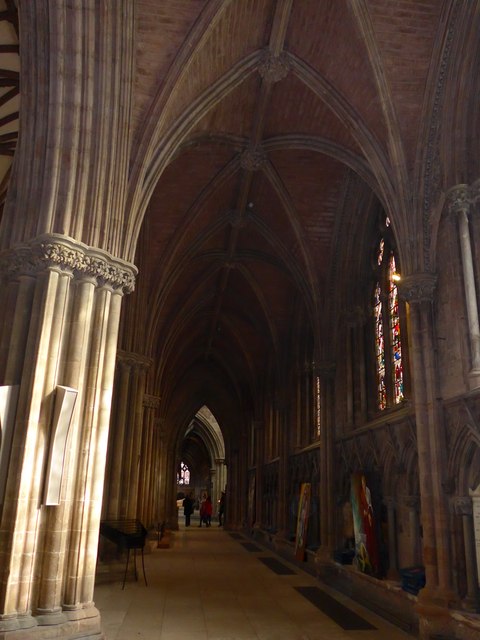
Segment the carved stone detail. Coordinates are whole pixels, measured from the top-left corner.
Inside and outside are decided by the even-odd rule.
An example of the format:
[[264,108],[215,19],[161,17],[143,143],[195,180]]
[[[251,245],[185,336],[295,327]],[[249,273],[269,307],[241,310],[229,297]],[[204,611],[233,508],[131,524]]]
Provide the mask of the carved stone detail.
[[152,364],[152,359],[142,355],[131,352],[127,352],[119,350],[117,352],[117,358],[118,362],[129,367],[143,369],[148,369]]
[[336,363],[332,361],[321,361],[317,363],[313,362],[313,373],[319,377],[324,380],[331,380],[335,377],[336,367]]
[[265,165],[267,158],[266,153],[262,147],[259,146],[255,147],[250,147],[244,150],[240,157],[240,163],[241,167],[245,170],[252,171],[256,171],[261,169]]
[[152,409],[156,409],[159,408],[160,404],[160,397],[147,394],[144,395],[143,403],[144,407]]
[[458,515],[473,515],[473,508],[472,501],[471,497],[465,496],[467,497],[456,497],[452,498],[451,505],[453,512]]
[[284,79],[288,74],[291,68],[291,66],[287,55],[284,51],[278,56],[273,55],[270,50],[266,50],[258,69],[260,75],[266,82],[275,83]]
[[408,276],[402,278],[398,287],[400,295],[403,299],[410,303],[432,302],[433,300],[437,279],[436,275],[432,273],[419,273]]
[[105,251],[85,245],[70,238],[56,234],[47,234],[37,238],[30,243],[6,250],[0,256],[0,274],[10,278],[22,275],[35,275],[46,270],[57,270],[71,274],[75,277],[85,277],[90,278],[99,286],[109,286],[115,290],[120,290],[124,293],[133,292],[137,270],[135,266],[122,260],[113,257]]
[[448,209],[452,213],[457,213],[461,211],[469,211],[472,200],[472,192],[470,187],[464,183],[451,188],[447,194]]

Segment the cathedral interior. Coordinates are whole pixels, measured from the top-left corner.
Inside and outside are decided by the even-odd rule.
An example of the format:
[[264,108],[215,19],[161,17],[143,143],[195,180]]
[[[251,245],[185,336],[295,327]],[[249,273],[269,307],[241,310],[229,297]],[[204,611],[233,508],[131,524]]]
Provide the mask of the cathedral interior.
[[101,617],[93,602],[101,522],[139,520],[149,532],[178,529],[177,500],[187,494],[226,495],[225,525],[308,565],[319,579],[410,626],[421,639],[480,639],[480,37],[480,0],[48,0],[0,0],[0,276],[0,639],[103,638]]

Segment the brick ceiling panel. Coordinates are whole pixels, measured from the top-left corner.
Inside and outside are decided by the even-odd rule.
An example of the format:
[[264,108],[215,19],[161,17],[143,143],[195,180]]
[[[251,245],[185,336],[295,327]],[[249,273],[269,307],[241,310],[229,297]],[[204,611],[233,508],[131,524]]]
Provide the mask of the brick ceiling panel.
[[191,243],[197,241],[202,232],[217,220],[219,215],[226,215],[232,204],[231,194],[236,182],[234,177],[227,178],[225,183],[220,183],[214,179],[231,158],[231,153],[227,147],[221,147],[213,152],[210,145],[199,145],[183,152],[166,170],[158,184],[151,200],[147,214],[149,233],[150,254],[154,264],[162,264],[164,270],[166,261],[173,249],[181,255]]
[[317,95],[291,72],[287,78],[275,85],[272,94],[272,104],[274,108],[270,109],[265,124],[265,131],[264,135],[266,139],[277,136],[294,134],[324,138],[329,141],[333,141],[339,146],[360,155],[361,151],[345,125]]
[[183,42],[207,3],[207,0],[197,0],[193,2],[185,0],[136,0],[135,5],[137,21],[137,41],[136,60],[134,120],[137,126],[142,122],[152,101],[163,81]]
[[[178,115],[188,109],[203,92],[237,63],[249,54],[262,49],[266,44],[267,25],[271,14],[271,0],[246,0],[242,2],[233,2],[226,5],[215,25],[211,27],[206,38],[202,41],[188,65],[188,74],[187,67],[173,90],[165,116],[165,128],[167,128]],[[241,34],[241,37],[232,37],[233,34]]]
[[385,121],[365,44],[347,0],[337,0],[333,2],[306,2],[302,0],[294,0],[291,18],[287,37],[286,48],[306,62],[327,80],[334,89],[348,102],[379,140],[386,137]]
[[411,164],[413,163],[419,131],[421,112],[424,101],[428,73],[431,63],[435,37],[439,22],[442,4],[435,0],[399,0],[393,3],[386,3],[379,0],[369,0],[368,6],[377,45],[387,77],[392,99],[399,122],[405,149]]
[[214,135],[231,135],[243,138],[249,137],[253,125],[255,110],[258,99],[258,92],[261,79],[258,73],[254,73],[231,92],[199,121],[190,134],[190,138],[207,134]]

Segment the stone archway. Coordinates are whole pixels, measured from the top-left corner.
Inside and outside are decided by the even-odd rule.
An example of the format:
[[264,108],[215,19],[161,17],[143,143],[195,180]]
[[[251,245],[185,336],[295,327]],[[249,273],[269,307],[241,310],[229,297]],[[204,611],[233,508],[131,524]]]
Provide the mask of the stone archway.
[[204,405],[195,415],[188,425],[186,430],[178,445],[178,459],[176,469],[183,462],[188,466],[190,473],[190,482],[188,487],[179,485],[177,480],[176,490],[177,494],[189,491],[197,498],[206,491],[211,497],[215,512],[221,492],[225,490],[227,478],[227,470],[225,462],[225,444],[221,429],[215,417],[209,408]]

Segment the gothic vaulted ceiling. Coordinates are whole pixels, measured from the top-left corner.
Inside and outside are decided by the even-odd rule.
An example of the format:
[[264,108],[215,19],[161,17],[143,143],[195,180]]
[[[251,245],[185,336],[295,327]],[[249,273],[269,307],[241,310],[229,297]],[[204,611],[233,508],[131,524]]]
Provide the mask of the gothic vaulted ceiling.
[[[192,0],[134,0],[135,58],[132,76],[134,101],[131,113],[130,179],[125,258],[134,259],[140,270],[136,292],[126,300],[125,331],[122,348],[151,356],[155,371],[151,391],[161,394],[163,410],[185,425],[205,403],[219,419],[233,414],[231,400],[249,407],[267,378],[281,386],[294,359],[289,350],[304,329],[315,337],[316,358],[334,358],[332,330],[336,323],[342,271],[360,266],[351,259],[366,228],[366,212],[382,206],[390,217],[399,246],[401,268],[420,271],[428,267],[429,238],[424,237],[423,206],[430,207],[434,185],[469,181],[461,164],[448,162],[446,149],[456,158],[478,156],[478,146],[467,139],[468,121],[473,141],[479,137],[478,101],[462,101],[464,91],[479,96],[478,0]],[[0,195],[6,182],[17,134],[18,55],[15,0],[0,0],[0,83]],[[448,93],[450,126],[440,126]],[[441,168],[455,165],[456,175],[441,175]]]
[[145,183],[148,201],[136,258],[140,271],[139,289],[135,295],[147,312],[147,352],[158,362],[157,383],[168,408],[186,411],[185,420],[202,404],[216,402],[209,397],[252,398],[269,367],[278,370],[290,364],[283,359],[299,322],[321,335],[335,282],[341,247],[350,231],[346,219],[359,213],[356,201],[366,208],[380,201],[393,219],[397,235],[417,237],[416,220],[408,215],[416,186],[421,180],[422,154],[428,153],[428,126],[438,71],[446,55],[445,37],[462,4],[435,0],[184,0],[137,0],[137,59],[133,168],[149,154]]

